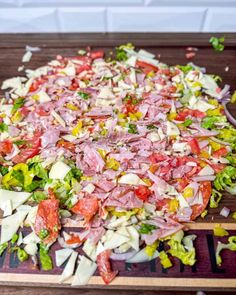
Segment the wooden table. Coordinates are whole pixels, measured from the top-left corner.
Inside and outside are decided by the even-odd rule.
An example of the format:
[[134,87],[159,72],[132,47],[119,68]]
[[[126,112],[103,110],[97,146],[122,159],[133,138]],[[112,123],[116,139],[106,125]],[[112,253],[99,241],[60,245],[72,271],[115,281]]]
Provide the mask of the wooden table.
[[[78,49],[86,48],[88,46],[95,48],[103,48],[108,52],[118,45],[131,42],[138,47],[144,48],[158,55],[161,61],[170,64],[185,64],[190,61],[186,59],[185,55],[187,46],[196,47],[199,49],[195,58],[191,61],[198,65],[206,68],[208,73],[220,75],[224,79],[222,83],[231,85],[231,90],[236,90],[236,34],[213,34],[215,36],[225,36],[225,50],[220,53],[214,51],[209,44],[209,40],[212,34],[191,34],[154,33],[148,34],[135,33],[125,34],[0,34],[0,83],[5,79],[22,74],[17,71],[18,66],[22,65],[21,59],[25,51],[25,45],[38,46],[43,49],[39,52],[34,54],[30,63],[25,65],[28,68],[35,68],[43,65],[52,59],[57,55],[71,56],[76,55]],[[236,226],[232,218],[226,219],[218,214],[223,206],[230,207],[232,211],[236,211],[236,201],[235,197],[226,194],[220,205],[217,209],[210,209],[208,215],[204,220],[199,219],[193,227],[195,229],[212,229],[215,223],[228,223],[224,226],[236,230]],[[109,290],[91,291],[91,289],[80,290],[66,289],[67,290],[53,288],[49,290],[42,287],[36,289],[19,287],[1,286],[1,294],[64,294],[66,291],[68,294],[80,294],[80,292],[91,294],[108,294]],[[203,286],[187,286],[185,290],[201,290]],[[213,286],[208,286],[207,290],[222,290],[220,284]],[[113,290],[112,294],[126,294],[128,291],[117,291]],[[163,289],[178,289],[178,287],[169,286]],[[143,294],[155,294],[151,291],[142,291]],[[231,106],[232,113],[236,114],[236,108]],[[135,294],[138,292],[130,290],[128,294]],[[148,289],[160,289],[157,285]],[[133,289],[130,284],[129,289]],[[186,293],[180,292],[180,294],[188,294]],[[170,294],[168,292],[162,294]]]

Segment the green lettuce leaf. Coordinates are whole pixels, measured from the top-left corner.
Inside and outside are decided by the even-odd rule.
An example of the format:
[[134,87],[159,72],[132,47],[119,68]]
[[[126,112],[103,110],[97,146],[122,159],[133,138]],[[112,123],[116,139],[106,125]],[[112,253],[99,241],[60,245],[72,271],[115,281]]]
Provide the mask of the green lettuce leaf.
[[168,251],[172,256],[176,257],[181,260],[182,263],[186,265],[190,265],[191,266],[195,264],[196,260],[196,253],[195,249],[193,245],[193,241],[196,237],[196,235],[191,235],[184,237],[182,240],[182,242],[174,238],[171,238],[168,242],[167,244],[171,247],[170,248]]
[[215,179],[214,181],[214,185],[217,190],[223,190],[227,187],[230,187],[234,185],[233,181],[236,179],[236,168],[231,166],[226,166],[221,172],[217,174]]
[[219,240],[217,245],[216,252],[216,261],[217,265],[221,265],[222,263],[222,259],[220,255],[220,252],[223,250],[227,249],[232,251],[236,251],[236,236],[232,236],[228,238],[228,244],[221,243]]

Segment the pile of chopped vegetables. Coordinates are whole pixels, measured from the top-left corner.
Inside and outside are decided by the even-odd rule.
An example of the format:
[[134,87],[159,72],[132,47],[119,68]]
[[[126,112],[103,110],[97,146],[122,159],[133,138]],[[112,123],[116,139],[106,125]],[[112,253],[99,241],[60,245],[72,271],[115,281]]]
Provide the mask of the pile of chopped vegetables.
[[[46,65],[35,70],[26,70],[26,77],[14,77],[3,82],[2,89],[7,91],[0,103],[0,171],[1,175],[0,206],[4,213],[1,230],[0,256],[7,247],[16,252],[20,261],[31,259],[37,266],[39,256],[41,269],[50,270],[53,266],[49,251],[52,244],[57,240],[62,248],[55,253],[57,267],[67,261],[59,282],[64,282],[74,274],[72,285],[85,285],[97,268],[105,283],[110,283],[119,272],[111,267],[110,260],[121,260],[132,263],[144,262],[159,257],[162,267],[169,268],[173,263],[172,255],[187,265],[193,265],[196,261],[194,242],[196,235],[184,235],[185,224],[207,214],[207,205],[215,209],[222,197],[221,191],[225,190],[236,195],[236,158],[234,153],[236,146],[236,130],[231,123],[236,123],[225,106],[230,99],[229,85],[222,89],[217,85],[218,76],[206,75],[205,70],[192,64],[184,66],[169,66],[158,61],[153,54],[143,50],[135,51],[131,43],[117,48],[115,58],[105,58],[104,51],[79,51],[80,55],[66,58],[59,56]],[[23,237],[20,226],[24,224],[31,228],[31,232]],[[160,241],[166,243],[165,251],[158,251]],[[80,231],[68,231],[67,226],[80,228]]]

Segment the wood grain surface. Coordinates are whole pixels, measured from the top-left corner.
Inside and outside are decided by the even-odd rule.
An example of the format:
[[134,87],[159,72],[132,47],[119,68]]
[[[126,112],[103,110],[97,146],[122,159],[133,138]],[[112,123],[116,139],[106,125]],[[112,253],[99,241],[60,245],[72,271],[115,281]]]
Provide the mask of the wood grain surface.
[[[95,48],[104,48],[108,53],[116,46],[124,43],[131,42],[138,47],[144,48],[156,54],[162,62],[170,64],[185,64],[190,61],[185,58],[186,47],[191,46],[198,47],[199,50],[195,58],[191,61],[200,66],[205,67],[208,73],[220,75],[223,79],[222,84],[230,84],[232,91],[236,89],[236,34],[214,34],[214,36],[225,36],[225,50],[220,53],[214,51],[209,44],[209,39],[213,34],[183,34],[161,33],[141,34],[137,33],[123,34],[92,34],[0,34],[0,84],[5,79],[23,74],[17,71],[18,66],[22,65],[21,59],[25,51],[25,45],[38,46],[43,50],[34,54],[30,63],[26,64],[26,68],[34,69],[45,64],[57,55],[71,56],[76,55],[78,49],[86,48],[88,46]],[[154,294],[154,291],[149,291],[133,290],[125,291],[86,289],[80,290],[66,289],[62,288],[58,289],[53,288],[49,289],[41,287],[20,287],[0,286],[0,294],[51,294],[96,294],[137,294]],[[214,223],[224,223],[225,228],[235,229],[234,221],[231,216],[226,219],[218,214],[223,206],[229,207],[232,211],[236,211],[236,198],[226,193],[219,207],[215,209],[210,209],[207,216],[203,221],[201,218],[197,220],[198,224],[191,224],[192,229],[212,229]],[[203,290],[204,286],[203,281],[199,281],[199,286],[194,286],[193,290]],[[235,106],[229,106],[233,114],[236,115],[236,110]],[[213,290],[221,289],[221,284],[219,281]],[[195,294],[188,292],[175,292],[175,294]],[[171,294],[173,293],[161,291],[157,294]],[[180,287],[176,287],[181,290],[186,289],[184,284]],[[172,289],[171,286],[165,289]],[[214,294],[221,294],[215,292]]]

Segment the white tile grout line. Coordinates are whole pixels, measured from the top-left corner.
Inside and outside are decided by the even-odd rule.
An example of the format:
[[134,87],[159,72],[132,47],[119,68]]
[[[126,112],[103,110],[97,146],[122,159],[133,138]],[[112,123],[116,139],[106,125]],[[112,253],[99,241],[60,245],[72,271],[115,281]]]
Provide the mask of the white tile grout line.
[[208,12],[209,8],[207,8],[204,13],[202,22],[200,26],[200,32],[204,32],[204,29],[208,14]]
[[56,8],[55,13],[55,17],[57,30],[60,34],[62,32],[62,28],[59,14],[59,10],[60,9]]

